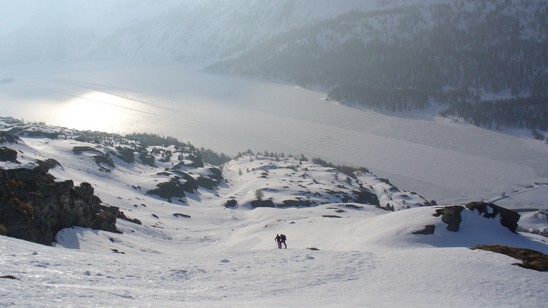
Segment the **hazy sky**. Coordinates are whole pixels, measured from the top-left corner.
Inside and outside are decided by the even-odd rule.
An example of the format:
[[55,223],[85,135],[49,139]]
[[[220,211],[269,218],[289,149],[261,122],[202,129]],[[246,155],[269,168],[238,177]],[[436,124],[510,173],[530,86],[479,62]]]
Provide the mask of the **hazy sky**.
[[15,63],[42,60],[59,60],[69,58],[139,57],[194,60],[229,53],[291,28],[358,8],[363,9],[371,7],[375,1],[344,0],[281,0],[277,1],[253,0],[50,0],[0,0],[0,39],[4,42],[0,46],[0,63]]

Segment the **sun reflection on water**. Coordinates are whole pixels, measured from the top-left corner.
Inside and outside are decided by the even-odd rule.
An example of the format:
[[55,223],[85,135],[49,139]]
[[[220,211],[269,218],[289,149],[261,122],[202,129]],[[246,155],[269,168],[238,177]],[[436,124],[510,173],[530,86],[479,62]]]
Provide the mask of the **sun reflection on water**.
[[135,113],[135,103],[130,100],[110,94],[101,92],[89,92],[78,96],[65,103],[60,109],[58,115],[58,120],[62,125],[73,128],[84,130],[90,130],[119,132],[122,126],[127,126],[127,123],[131,121],[132,113]]

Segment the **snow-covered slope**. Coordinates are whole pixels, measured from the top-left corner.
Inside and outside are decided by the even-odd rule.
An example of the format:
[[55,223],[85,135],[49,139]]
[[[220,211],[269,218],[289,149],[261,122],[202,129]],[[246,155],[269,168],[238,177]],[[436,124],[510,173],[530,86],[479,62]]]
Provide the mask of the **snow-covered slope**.
[[[301,307],[306,306],[438,306],[442,303],[451,306],[538,306],[546,302],[545,273],[524,269],[511,264],[517,260],[506,256],[467,248],[479,244],[498,244],[532,249],[548,253],[547,239],[530,233],[513,233],[499,223],[499,219],[487,219],[474,210],[463,209],[458,232],[449,231],[446,220],[435,214],[444,207],[414,207],[422,200],[417,196],[398,189],[362,170],[358,176],[349,180],[336,170],[291,157],[267,157],[263,155],[245,155],[224,165],[220,187],[198,187],[179,199],[168,200],[146,192],[179,172],[184,172],[194,178],[211,174],[213,165],[200,166],[189,145],[185,148],[159,145],[147,147],[145,151],[156,158],[152,166],[148,155],[137,155],[132,163],[120,148],[140,145],[116,136],[58,128],[38,124],[22,126],[16,121],[4,119],[2,126],[21,136],[17,143],[3,142],[1,146],[18,150],[17,162],[1,162],[1,168],[32,167],[36,159],[54,158],[62,165],[49,171],[59,180],[89,181],[104,203],[120,207],[129,217],[140,219],[141,225],[123,220],[116,222],[121,234],[78,228],[65,229],[58,233],[56,246],[49,247],[0,236],[0,276],[14,277],[0,279],[1,305],[32,306],[43,304],[45,300],[52,306],[179,306],[220,307],[248,305]],[[344,203],[325,189],[338,190],[341,195],[359,187],[358,182],[378,195],[381,203],[389,199],[402,209],[394,212],[369,204]],[[258,190],[263,191],[262,199],[276,202],[294,197],[310,198],[319,203],[315,207],[253,208],[248,206]],[[288,235],[288,250],[275,249],[274,237],[278,232]],[[111,158],[114,166],[94,158],[99,155]],[[418,234],[427,226],[434,226],[434,234]],[[238,200],[238,206],[226,207],[231,196]]]

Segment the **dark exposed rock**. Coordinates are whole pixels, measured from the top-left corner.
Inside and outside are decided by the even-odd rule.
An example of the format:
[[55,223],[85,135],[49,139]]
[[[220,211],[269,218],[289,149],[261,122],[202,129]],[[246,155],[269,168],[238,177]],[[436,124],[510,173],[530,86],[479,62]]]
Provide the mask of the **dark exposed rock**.
[[310,207],[314,205],[314,204],[312,201],[308,200],[284,200],[283,203],[283,205],[279,207]]
[[[186,158],[182,155],[178,156],[180,161],[176,166],[175,164],[174,169],[180,169],[183,167],[197,168],[201,168],[204,167],[204,163],[201,157],[198,156],[194,154],[189,154]],[[185,160],[189,160],[191,162],[190,163],[183,161]]]
[[41,168],[45,171],[43,172],[47,172],[51,169],[56,167],[61,166],[59,162],[57,160],[53,159],[47,159],[43,161],[41,160],[37,160],[38,167],[36,168]]
[[131,148],[126,147],[122,147],[118,146],[120,147],[116,147],[116,151],[117,150],[119,154],[118,153],[117,157],[129,164],[134,163],[134,150]]
[[193,162],[191,164],[187,164],[186,166],[196,168],[200,168],[204,167],[204,163],[201,157],[193,154],[190,154],[187,158]]
[[365,189],[362,189],[358,191],[354,191],[355,196],[355,200],[357,203],[368,204],[379,206],[380,206],[380,203],[378,198],[377,195]]
[[411,232],[414,234],[418,234],[429,235],[434,233],[435,229],[435,225],[426,225],[424,229],[422,230]]
[[17,143],[18,139],[19,141],[20,139],[18,136],[11,134],[7,132],[0,131],[0,143],[6,143],[4,142],[11,143]]
[[95,148],[88,146],[75,146],[74,148],[73,146],[72,152],[77,155],[82,153],[85,152],[89,152],[96,153],[102,155],[103,153]]
[[43,137],[54,140],[59,138],[59,133],[57,132],[47,132],[39,130],[28,130],[21,133],[25,136],[30,137],[35,137],[33,138],[39,137]]
[[175,174],[179,175],[184,181],[183,186],[184,191],[191,193],[195,192],[198,188],[198,186],[196,180],[190,175],[184,172],[177,170],[172,170]]
[[156,189],[149,190],[147,193],[161,197],[166,199],[174,197],[185,197],[185,189],[184,185],[180,183],[180,177],[175,177],[171,178],[169,182],[159,183]]
[[275,207],[275,205],[273,201],[271,200],[254,200],[250,202],[250,203],[253,208],[262,207]]
[[521,215],[516,212],[496,205],[492,203],[478,202],[471,202],[466,205],[467,208],[472,211],[477,211],[481,214],[486,218],[495,218],[500,215],[500,224],[506,227],[511,231],[515,233],[518,227],[518,222],[521,216]]
[[183,188],[186,192],[191,193],[195,192],[198,188],[197,182],[196,181],[193,177],[188,174],[183,172],[181,175],[182,177],[185,181],[183,185]]
[[100,199],[94,195],[94,190],[89,183],[83,183],[75,187],[72,181],[55,182],[53,177],[43,167],[33,169],[22,169],[0,170],[0,224],[4,226],[7,236],[14,237],[38,243],[50,245],[53,241],[57,232],[64,228],[75,226],[97,229],[113,232],[117,231],[115,226],[116,216],[102,208]]
[[174,197],[180,198],[185,196],[185,192],[190,193],[195,192],[198,188],[197,181],[193,177],[186,173],[181,171],[173,170],[173,172],[179,175],[172,178],[167,182],[157,184],[157,188],[148,191],[147,193],[159,196],[166,199],[170,199]]
[[212,168],[209,168],[210,173],[209,177],[219,182],[223,180],[222,171],[218,168],[210,167]]
[[142,149],[140,153],[139,152],[139,157],[142,163],[149,166],[154,167],[156,167],[155,162],[155,158],[154,156],[147,153],[145,149]]
[[140,225],[143,223],[139,220],[135,218],[133,219],[127,217],[123,211],[119,211],[121,210],[117,207],[115,206],[101,206],[102,210],[106,212],[110,213],[116,217],[121,219],[127,221]]
[[0,279],[6,279],[19,280],[18,278],[12,275],[2,275],[1,277],[0,275]]
[[358,210],[362,210],[363,208],[362,206],[351,204],[344,204],[345,207],[352,209]]
[[449,206],[445,207],[436,209],[436,213],[433,216],[437,217],[442,216],[442,221],[447,224],[447,230],[455,232],[459,230],[462,219],[461,217],[461,213],[464,209],[464,206]]
[[196,179],[196,184],[201,187],[211,190],[212,190],[218,186],[219,184],[218,182],[210,178],[201,176]]
[[109,167],[114,168],[115,168],[115,165],[113,161],[109,156],[105,155],[95,155],[97,156],[93,156],[93,158],[95,162],[98,166],[103,167],[102,164],[108,165]]
[[16,162],[17,160],[17,151],[14,150],[6,147],[0,147],[0,161],[6,162],[7,161],[12,162]]
[[172,215],[178,218],[191,218],[191,216],[186,214],[179,213],[175,213]]
[[342,218],[342,217],[337,215],[325,214],[326,215],[322,215],[322,217],[329,218]]
[[236,207],[238,203],[237,200],[233,199],[229,199],[229,201],[228,199],[225,205],[226,208],[234,208]]
[[521,248],[517,248],[501,245],[480,245],[470,248],[474,250],[478,249],[500,253],[517,259],[522,260],[522,263],[515,263],[513,264],[524,268],[531,269],[544,272],[548,271],[548,255],[534,250]]

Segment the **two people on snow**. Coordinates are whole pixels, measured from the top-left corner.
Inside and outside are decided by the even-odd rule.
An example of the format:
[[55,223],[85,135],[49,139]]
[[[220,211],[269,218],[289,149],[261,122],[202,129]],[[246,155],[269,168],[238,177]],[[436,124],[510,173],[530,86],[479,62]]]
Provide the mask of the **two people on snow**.
[[287,249],[286,239],[287,239],[285,235],[283,234],[277,234],[275,238],[275,240],[277,243],[279,249],[281,249],[283,244],[285,249]]

